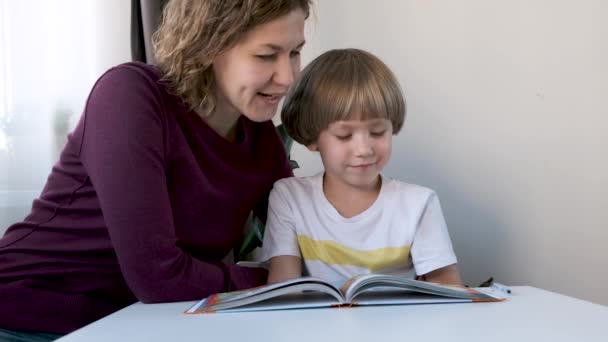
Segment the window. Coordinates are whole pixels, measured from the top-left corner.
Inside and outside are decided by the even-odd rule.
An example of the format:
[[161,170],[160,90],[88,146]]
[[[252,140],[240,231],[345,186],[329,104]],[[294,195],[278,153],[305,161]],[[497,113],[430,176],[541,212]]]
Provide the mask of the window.
[[20,220],[29,209],[32,199],[38,195],[65,142],[67,134],[79,119],[87,95],[96,79],[109,67],[130,60],[129,38],[130,2],[122,0],[19,0],[0,0],[0,235],[12,221]]

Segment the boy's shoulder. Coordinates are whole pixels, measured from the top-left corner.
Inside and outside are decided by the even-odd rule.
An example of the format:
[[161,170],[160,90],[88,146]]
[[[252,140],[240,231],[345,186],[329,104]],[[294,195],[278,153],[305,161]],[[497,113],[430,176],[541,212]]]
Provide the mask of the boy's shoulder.
[[277,180],[274,184],[273,190],[278,191],[292,191],[299,190],[312,191],[315,187],[321,181],[322,177],[322,173],[312,176],[300,177],[296,177],[296,176],[284,178]]
[[385,191],[393,196],[398,196],[406,199],[421,200],[425,201],[432,197],[437,195],[434,190],[427,187],[415,184],[409,183],[383,175],[383,187],[385,187]]

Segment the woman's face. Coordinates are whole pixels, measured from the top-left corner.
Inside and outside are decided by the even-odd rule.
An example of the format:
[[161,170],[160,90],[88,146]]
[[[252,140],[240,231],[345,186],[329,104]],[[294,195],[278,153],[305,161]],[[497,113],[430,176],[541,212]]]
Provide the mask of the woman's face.
[[251,120],[257,122],[270,120],[276,113],[278,104],[300,73],[300,51],[305,42],[304,33],[305,13],[298,9],[284,16],[267,23],[257,26],[248,32],[230,49],[221,54],[214,60],[213,67],[217,100],[217,105],[214,113],[224,117],[238,117],[241,113]]

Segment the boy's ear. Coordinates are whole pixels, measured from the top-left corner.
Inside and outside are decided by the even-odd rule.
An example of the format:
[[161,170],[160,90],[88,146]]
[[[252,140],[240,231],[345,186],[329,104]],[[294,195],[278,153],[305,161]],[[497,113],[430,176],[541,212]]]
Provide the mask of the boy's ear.
[[318,147],[316,143],[312,143],[305,146],[311,151],[314,152],[318,151]]

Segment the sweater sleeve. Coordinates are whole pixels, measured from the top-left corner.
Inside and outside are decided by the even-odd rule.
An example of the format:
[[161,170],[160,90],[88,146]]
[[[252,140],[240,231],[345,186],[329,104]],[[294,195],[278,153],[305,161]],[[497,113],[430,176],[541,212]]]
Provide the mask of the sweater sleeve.
[[206,263],[191,256],[177,246],[172,213],[167,187],[165,158],[167,133],[162,98],[155,82],[133,67],[121,66],[108,71],[95,85],[87,101],[83,121],[80,156],[97,194],[111,241],[116,253],[121,271],[129,287],[139,300],[150,303],[199,299],[212,293],[252,287],[264,283],[266,274],[264,270],[227,265],[220,262]]

